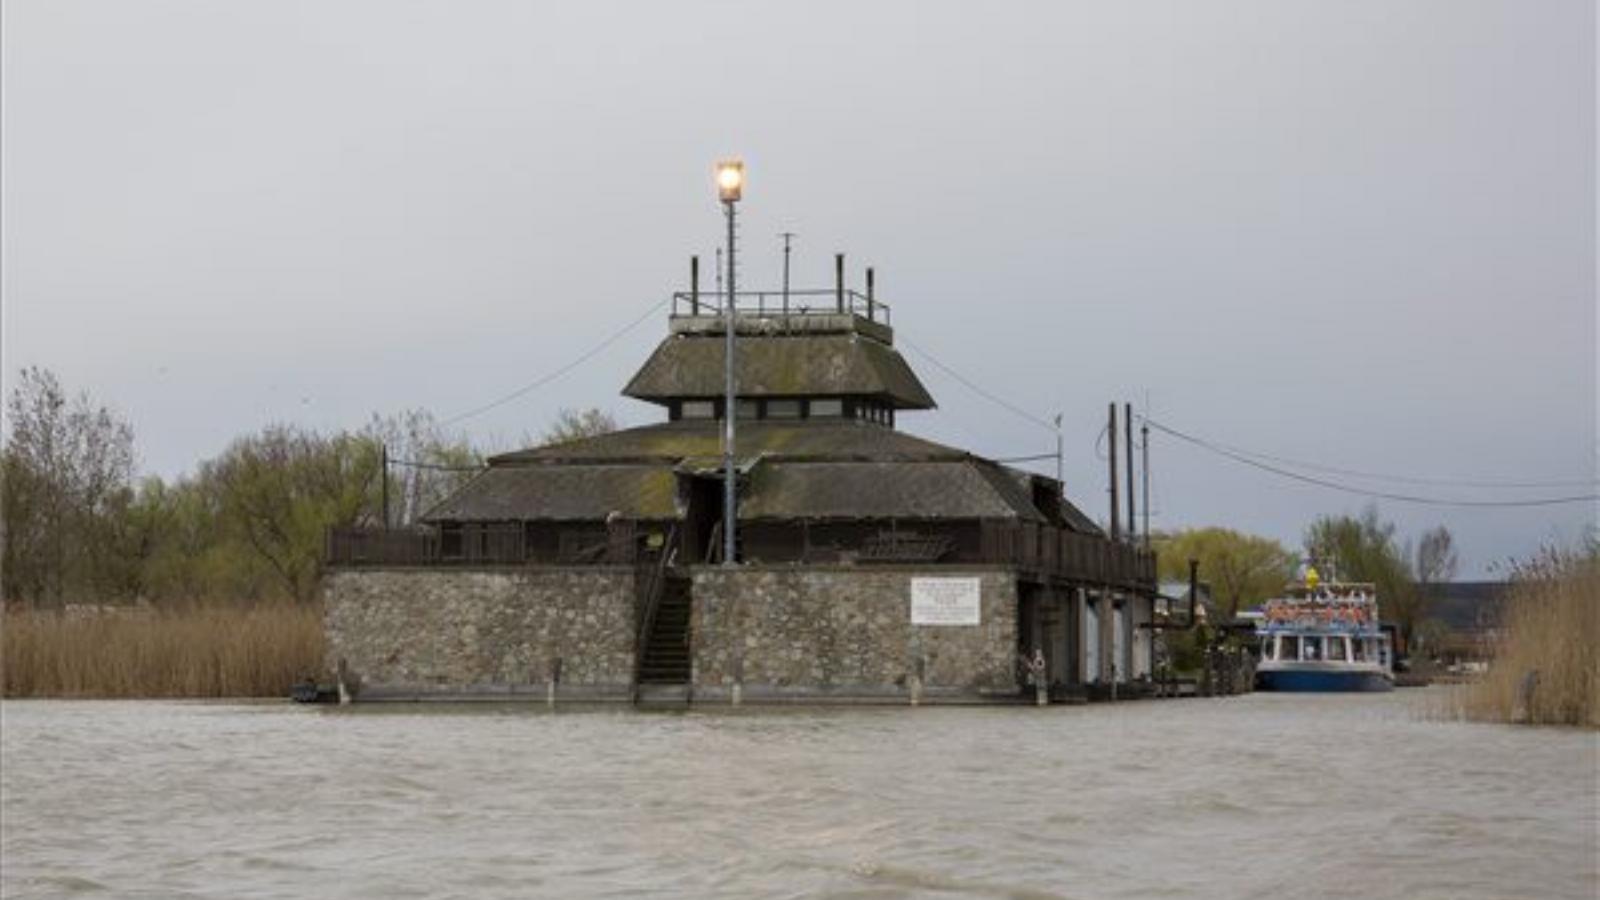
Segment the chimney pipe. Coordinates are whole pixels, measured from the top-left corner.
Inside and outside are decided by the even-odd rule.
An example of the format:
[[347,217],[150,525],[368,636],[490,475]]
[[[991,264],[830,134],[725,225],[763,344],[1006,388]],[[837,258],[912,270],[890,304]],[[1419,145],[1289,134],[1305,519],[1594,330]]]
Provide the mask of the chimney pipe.
[[691,258],[691,282],[690,289],[691,315],[699,316],[699,258],[694,254]]
[[836,310],[840,313],[845,312],[845,296],[844,279],[845,257],[844,253],[837,253],[835,257],[836,269]]
[[869,321],[873,321],[875,316],[874,305],[875,281],[875,275],[873,267],[867,267],[866,272],[866,284],[867,316]]

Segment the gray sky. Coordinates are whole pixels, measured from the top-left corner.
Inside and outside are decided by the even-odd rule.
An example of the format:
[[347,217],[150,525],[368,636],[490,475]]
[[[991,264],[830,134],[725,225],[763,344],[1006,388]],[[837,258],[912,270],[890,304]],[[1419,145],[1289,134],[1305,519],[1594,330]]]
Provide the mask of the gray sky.
[[[1589,2],[787,3],[248,3],[8,0],[3,9],[3,342],[5,379],[35,363],[116,407],[134,423],[144,467],[166,476],[187,471],[239,435],[275,421],[354,428],[373,412],[425,406],[443,418],[495,398],[566,362],[686,282],[688,254],[712,255],[721,231],[709,166],[724,154],[747,159],[742,285],[777,284],[779,231],[796,230],[796,283],[827,286],[834,251],[848,252],[854,280],[871,263],[903,334],[972,380],[1044,418],[1064,412],[1069,495],[1093,515],[1105,515],[1103,464],[1093,452],[1107,400],[1148,401],[1156,419],[1220,442],[1337,467],[1433,478],[1579,482],[1596,476],[1595,6]],[[1362,499],[1282,480],[1166,439],[1152,443],[1157,525],[1226,524],[1296,542],[1315,514],[1359,510]],[[616,393],[665,330],[663,314],[552,386],[465,423],[474,438],[508,444],[543,428],[560,406],[604,405],[632,424],[661,417]],[[1441,522],[1458,533],[1466,576],[1548,541],[1573,541],[1595,517],[1593,504],[1506,511],[1378,504],[1408,537]],[[942,409],[901,418],[903,428],[995,457],[1052,451],[1054,435],[976,396],[911,353]],[[1398,492],[1475,498],[1545,496],[1593,490],[1494,490],[1362,481]]]

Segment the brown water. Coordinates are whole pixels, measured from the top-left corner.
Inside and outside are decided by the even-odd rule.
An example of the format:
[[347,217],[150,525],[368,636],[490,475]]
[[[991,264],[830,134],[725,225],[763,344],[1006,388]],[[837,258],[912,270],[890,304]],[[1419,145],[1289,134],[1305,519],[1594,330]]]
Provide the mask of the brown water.
[[0,891],[5,897],[496,897],[664,894],[682,896],[1262,897],[1421,898],[1596,897],[1597,742],[1593,733],[1425,721],[1414,712],[1423,693],[1252,697],[1051,708],[778,710],[677,714],[486,707],[311,708],[280,704],[22,701],[2,704]]

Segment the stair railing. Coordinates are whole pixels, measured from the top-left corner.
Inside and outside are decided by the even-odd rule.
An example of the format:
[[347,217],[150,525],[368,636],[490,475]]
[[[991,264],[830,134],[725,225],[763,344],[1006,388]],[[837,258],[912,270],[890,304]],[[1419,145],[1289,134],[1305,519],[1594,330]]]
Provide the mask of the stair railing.
[[636,642],[635,661],[631,690],[632,701],[638,703],[646,651],[654,627],[665,586],[667,570],[677,555],[677,526],[673,525],[669,530],[661,555],[651,573]]

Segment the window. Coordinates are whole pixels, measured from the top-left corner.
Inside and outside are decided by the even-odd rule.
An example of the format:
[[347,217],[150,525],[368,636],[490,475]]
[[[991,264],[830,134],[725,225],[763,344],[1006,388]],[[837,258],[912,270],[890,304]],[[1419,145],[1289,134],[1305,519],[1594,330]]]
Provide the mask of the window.
[[1368,654],[1368,640],[1356,638],[1351,640],[1351,646],[1353,653],[1352,660],[1358,662],[1366,661]]
[[1263,660],[1273,660],[1274,638],[1269,636],[1262,639],[1260,647],[1260,658]]
[[844,408],[842,399],[814,399],[809,401],[809,417],[814,418],[838,418],[844,416]]
[[737,403],[737,415],[739,419],[755,419],[759,417],[759,402],[755,400],[739,400]]
[[680,419],[711,419],[715,417],[715,404],[711,401],[695,400],[693,401],[682,401],[680,408]]
[[1326,638],[1327,660],[1341,662],[1347,661],[1347,639],[1343,637],[1333,636]]
[[766,401],[766,417],[772,419],[797,419],[801,417],[801,401],[792,399],[774,399]]
[[1299,637],[1296,635],[1285,635],[1280,637],[1279,653],[1277,658],[1285,660],[1298,660],[1300,655]]
[[1303,649],[1302,660],[1314,661],[1322,659],[1322,638],[1319,636],[1307,636],[1303,638]]

